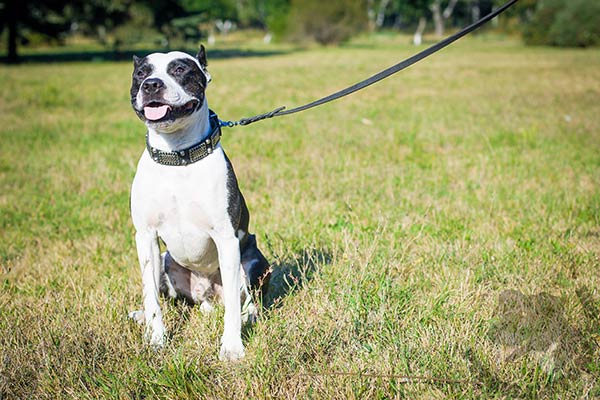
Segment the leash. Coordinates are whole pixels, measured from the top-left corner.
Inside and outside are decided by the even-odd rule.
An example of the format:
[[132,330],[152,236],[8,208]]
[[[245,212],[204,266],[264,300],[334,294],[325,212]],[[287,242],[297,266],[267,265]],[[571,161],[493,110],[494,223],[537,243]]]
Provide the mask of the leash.
[[505,4],[484,17],[453,35],[422,51],[360,82],[334,93],[301,106],[286,110],[285,106],[279,107],[271,111],[235,121],[220,121],[221,126],[234,127],[239,125],[244,126],[262,120],[291,114],[306,110],[338,99],[360,90],[380,81],[406,68],[431,55],[456,41],[466,35],[477,29],[508,9],[510,7],[515,4],[518,0],[510,0]]

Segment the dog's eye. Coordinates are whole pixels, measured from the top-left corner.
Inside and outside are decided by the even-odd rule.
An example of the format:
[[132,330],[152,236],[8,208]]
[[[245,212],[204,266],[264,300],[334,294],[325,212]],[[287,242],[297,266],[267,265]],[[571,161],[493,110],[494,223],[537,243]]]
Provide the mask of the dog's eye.
[[136,70],[136,77],[142,79],[146,76],[146,72],[142,70],[138,70],[137,72]]
[[185,72],[185,68],[181,66],[179,66],[175,68],[173,72],[174,74],[179,75],[183,74]]

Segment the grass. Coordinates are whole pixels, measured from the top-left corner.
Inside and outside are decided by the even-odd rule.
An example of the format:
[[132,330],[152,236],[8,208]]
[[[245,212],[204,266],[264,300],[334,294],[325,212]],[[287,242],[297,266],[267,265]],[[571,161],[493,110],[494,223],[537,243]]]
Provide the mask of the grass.
[[[274,268],[272,293],[259,323],[245,332],[246,359],[233,365],[217,361],[223,309],[205,317],[196,309],[164,301],[166,324],[171,336],[165,350],[156,353],[142,345],[143,330],[124,317],[141,304],[141,286],[128,207],[129,186],[144,145],[144,128],[130,109],[128,94],[131,63],[31,64],[0,68],[0,398],[594,398],[600,393],[600,51],[523,48],[519,43],[473,36],[388,80],[348,98],[308,112],[225,131],[224,145],[234,164],[252,215],[251,227]],[[345,47],[296,51],[272,56],[209,60],[213,81],[208,93],[209,104],[226,120],[251,115],[282,105],[299,105],[361,79],[413,53],[417,49],[392,36],[360,39]]]

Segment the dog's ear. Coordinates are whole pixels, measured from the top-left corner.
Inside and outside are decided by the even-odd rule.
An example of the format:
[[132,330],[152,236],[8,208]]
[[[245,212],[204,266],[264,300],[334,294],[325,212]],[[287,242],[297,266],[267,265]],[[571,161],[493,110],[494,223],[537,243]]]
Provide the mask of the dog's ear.
[[212,79],[210,74],[207,69],[206,51],[205,50],[204,46],[201,44],[198,52],[196,57],[200,65],[200,67],[205,76],[207,81],[207,85]]
[[205,69],[207,66],[206,52],[204,46],[201,44],[198,52],[196,57],[202,67]]
[[133,60],[134,66],[138,66],[141,60],[140,58],[135,55],[133,55]]

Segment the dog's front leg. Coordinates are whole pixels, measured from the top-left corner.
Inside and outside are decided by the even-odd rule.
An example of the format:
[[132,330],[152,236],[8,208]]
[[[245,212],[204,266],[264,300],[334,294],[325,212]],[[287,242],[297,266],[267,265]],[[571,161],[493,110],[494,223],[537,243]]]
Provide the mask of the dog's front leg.
[[159,302],[159,293],[160,277],[162,273],[162,266],[158,241],[158,237],[156,231],[136,232],[136,243],[141,270],[143,287],[144,316],[146,327],[145,334],[145,338],[149,344],[155,347],[162,347],[164,343],[165,330],[162,318],[162,314]]
[[241,338],[241,317],[240,294],[240,259],[239,240],[234,236],[224,236],[220,234],[215,234],[213,238],[217,246],[223,292],[223,301],[225,309],[224,320],[224,330],[221,342],[220,356],[220,360],[235,361],[244,357],[244,349]]

